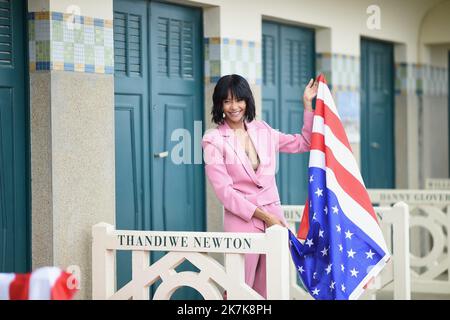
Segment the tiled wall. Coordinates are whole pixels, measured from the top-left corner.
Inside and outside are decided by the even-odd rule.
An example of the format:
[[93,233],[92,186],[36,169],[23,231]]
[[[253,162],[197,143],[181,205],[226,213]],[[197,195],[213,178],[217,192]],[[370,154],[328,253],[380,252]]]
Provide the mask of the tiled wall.
[[333,87],[335,91],[351,91],[355,92],[360,90],[360,58],[356,56],[347,55],[339,54],[333,54],[332,57],[332,77]]
[[418,88],[421,88],[420,80],[421,78],[420,74],[420,70],[417,66],[417,64],[399,63],[395,63],[395,91],[396,95],[402,95],[419,93]]
[[441,67],[436,67],[427,65],[422,67],[422,79],[421,83],[423,92],[424,95],[431,96],[438,96],[442,97],[448,95],[448,69]]
[[412,94],[443,97],[448,95],[448,70],[447,68],[408,63],[395,63],[395,91],[397,95],[401,95]]
[[211,37],[213,38],[204,38],[205,62],[205,84],[216,83],[222,75],[237,73],[245,78],[251,84],[261,85],[262,74],[261,67],[261,43],[257,42],[244,40],[225,38]]
[[332,61],[331,57],[332,57],[331,53],[316,53],[316,73],[318,74],[322,73],[324,74],[330,89],[331,90],[333,85],[332,80]]
[[92,73],[101,73],[112,74],[114,71],[113,52],[113,27],[112,20],[106,20],[57,12],[32,12],[28,14],[29,34],[29,51],[30,71],[49,70],[59,70]]
[[360,58],[355,56],[331,53],[316,53],[316,74],[323,73],[327,80],[328,85],[334,97],[343,125],[346,130],[350,144],[360,144]]
[[358,91],[360,86],[360,58],[355,56],[331,53],[316,53],[316,65],[317,73],[324,73],[331,91]]

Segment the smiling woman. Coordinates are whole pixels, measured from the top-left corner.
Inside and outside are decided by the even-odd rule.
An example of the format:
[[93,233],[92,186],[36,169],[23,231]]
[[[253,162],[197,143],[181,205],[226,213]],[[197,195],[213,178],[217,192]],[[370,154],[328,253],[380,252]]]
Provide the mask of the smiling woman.
[[[224,207],[224,232],[265,232],[265,228],[277,224],[286,227],[286,223],[282,210],[275,178],[276,168],[276,157],[278,152],[293,153],[300,153],[309,151],[313,117],[312,106],[312,100],[317,93],[318,84],[311,80],[306,87],[303,95],[304,115],[304,125],[301,133],[293,134],[285,134],[271,128],[265,121],[255,120],[255,102],[248,82],[241,76],[234,74],[221,77],[215,87],[213,95],[212,121],[218,125],[217,129],[209,130],[204,136],[202,142],[204,153],[206,174],[217,196]],[[245,257],[245,271],[246,283],[262,296],[266,298],[266,264],[264,255],[248,254]]]
[[236,129],[241,124],[244,118],[248,121],[252,121],[255,117],[255,101],[249,85],[245,78],[235,74],[221,77],[215,87],[213,95],[212,121],[217,124],[223,124],[226,118],[229,120],[231,128],[232,127],[236,126]]

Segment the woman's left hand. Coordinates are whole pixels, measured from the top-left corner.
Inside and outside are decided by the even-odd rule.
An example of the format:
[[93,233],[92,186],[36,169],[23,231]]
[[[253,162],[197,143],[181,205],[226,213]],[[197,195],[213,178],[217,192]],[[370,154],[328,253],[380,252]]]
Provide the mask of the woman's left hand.
[[312,101],[317,94],[318,86],[318,82],[311,78],[311,79],[307,85],[306,85],[303,96],[303,100],[304,108],[309,111],[313,112],[312,105]]

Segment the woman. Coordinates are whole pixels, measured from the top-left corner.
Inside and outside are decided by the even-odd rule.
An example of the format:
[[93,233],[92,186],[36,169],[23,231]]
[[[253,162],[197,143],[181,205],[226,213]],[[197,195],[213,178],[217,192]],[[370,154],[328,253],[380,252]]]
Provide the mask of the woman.
[[[277,152],[294,153],[309,152],[313,118],[312,100],[317,94],[318,83],[311,78],[303,93],[304,117],[304,124],[301,134],[284,134],[272,128],[264,121],[255,120],[255,102],[248,82],[241,76],[234,74],[221,77],[215,87],[213,95],[212,121],[217,124],[217,128],[208,131],[204,136],[202,142],[204,153],[206,174],[217,196],[224,207],[224,232],[265,232],[266,228],[276,224],[286,226],[275,179],[276,169]],[[266,263],[264,255],[248,254],[245,257],[245,277],[246,283],[266,299]]]

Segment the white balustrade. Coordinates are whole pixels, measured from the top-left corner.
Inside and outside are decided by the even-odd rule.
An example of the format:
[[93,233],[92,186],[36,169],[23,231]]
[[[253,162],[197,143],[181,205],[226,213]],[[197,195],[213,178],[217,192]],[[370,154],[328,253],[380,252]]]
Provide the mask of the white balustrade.
[[[289,299],[289,281],[288,266],[290,258],[287,229],[279,226],[268,228],[265,233],[233,233],[197,232],[141,231],[115,230],[114,226],[104,223],[93,226],[92,261],[93,299],[149,299],[149,286],[161,279],[161,283],[154,292],[153,299],[170,299],[173,293],[180,287],[187,286],[194,288],[206,299],[223,299],[219,286],[227,291],[227,299],[231,300],[240,299],[263,299],[260,295],[245,283],[244,254],[249,253],[265,254],[267,266],[267,299]],[[132,280],[116,292],[116,277],[115,256],[117,250],[127,250],[132,251]],[[186,271],[178,273],[175,268],[185,261],[186,259],[201,271],[199,272]],[[150,265],[150,255],[151,251],[166,251],[165,255],[154,263]],[[225,266],[211,257],[208,253],[217,253],[225,255]]]
[[[378,290],[393,290],[394,299],[399,300],[407,300],[411,299],[409,250],[408,246],[409,242],[408,221],[409,217],[408,206],[404,203],[398,203],[391,207],[376,207],[374,208],[379,218],[381,228],[383,233],[389,250],[392,255],[391,259],[372,285],[370,285],[361,299],[373,299]],[[300,286],[297,281],[297,271],[294,264],[290,263],[290,291],[291,299],[302,300],[312,300],[312,296]],[[284,205],[283,209],[289,228],[296,234],[298,229],[298,225],[302,218],[304,206]]]
[[450,246],[450,239],[449,235],[450,225],[450,191],[436,190],[412,190],[390,189],[369,189],[369,195],[373,204],[384,206],[393,204],[398,201],[403,201],[408,204],[410,213],[409,224],[410,228],[419,228],[420,232],[415,234],[410,231],[410,253],[411,279],[411,286],[412,292],[423,293],[446,294],[450,294],[450,257],[448,253]]

